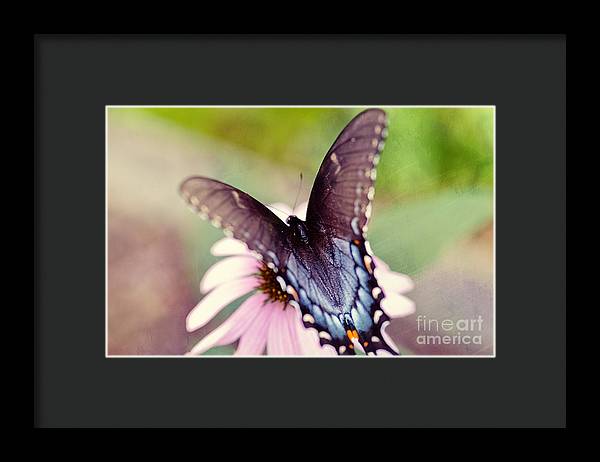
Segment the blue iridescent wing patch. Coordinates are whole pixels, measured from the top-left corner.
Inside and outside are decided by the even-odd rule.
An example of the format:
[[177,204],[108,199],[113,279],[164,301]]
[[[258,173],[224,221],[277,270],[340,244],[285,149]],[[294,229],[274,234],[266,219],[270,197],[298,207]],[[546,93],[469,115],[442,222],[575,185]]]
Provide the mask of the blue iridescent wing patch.
[[[377,355],[383,350],[391,354],[398,354],[391,342],[387,341],[384,330],[389,322],[389,317],[381,310],[380,302],[384,295],[374,276],[375,263],[369,252],[369,242],[357,240],[351,242],[336,238],[331,252],[335,253],[335,264],[311,261],[312,267],[307,267],[293,250],[288,260],[287,267],[282,273],[286,280],[287,290],[291,298],[289,303],[301,309],[303,325],[307,328],[317,329],[321,345],[331,345],[339,355],[354,355],[358,347],[368,354]],[[335,287],[335,292],[327,290],[331,287]]]

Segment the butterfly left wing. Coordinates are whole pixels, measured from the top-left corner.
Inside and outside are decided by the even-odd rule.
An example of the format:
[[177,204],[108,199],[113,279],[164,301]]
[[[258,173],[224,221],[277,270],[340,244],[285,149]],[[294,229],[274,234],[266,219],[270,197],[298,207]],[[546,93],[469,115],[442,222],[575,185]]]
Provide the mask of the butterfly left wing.
[[265,206],[249,195],[238,189],[219,181],[199,176],[194,176],[183,181],[180,187],[180,193],[192,209],[199,214],[201,218],[210,220],[213,225],[222,229],[226,235],[244,241],[249,249],[256,252],[266,262],[270,262],[276,266],[282,265],[287,255],[287,246],[285,238],[287,227],[278,217]]

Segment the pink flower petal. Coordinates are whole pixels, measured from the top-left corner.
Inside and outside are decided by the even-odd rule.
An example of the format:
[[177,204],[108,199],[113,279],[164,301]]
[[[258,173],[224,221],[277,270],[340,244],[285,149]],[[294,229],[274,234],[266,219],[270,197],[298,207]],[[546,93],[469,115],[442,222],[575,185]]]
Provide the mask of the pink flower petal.
[[386,350],[382,349],[378,350],[376,352],[377,357],[378,356],[393,356],[393,354]]
[[308,208],[308,203],[307,201],[302,203],[297,206],[293,213],[299,218],[302,220],[306,220],[307,206]]
[[388,291],[389,292],[385,292],[385,296],[381,302],[381,307],[386,314],[391,318],[404,317],[413,314],[415,311],[415,304],[413,301],[406,297],[397,293]]
[[319,340],[318,334],[315,328],[305,328],[301,320],[301,315],[299,311],[295,310],[296,323],[295,321],[297,338],[299,349],[299,355],[316,357],[321,356],[333,356],[337,355],[335,348],[329,345],[321,346]]
[[320,351],[321,351],[320,355],[325,356],[337,356],[338,354],[334,346],[329,344],[326,344],[322,346]]
[[256,318],[265,300],[265,296],[261,293],[257,293],[249,298],[241,304],[235,312],[216,329],[206,336],[192,348],[189,354],[201,354],[213,347],[217,346],[226,345],[235,342],[243,334]]
[[221,285],[208,294],[191,310],[186,319],[186,326],[189,333],[203,326],[207,323],[223,308],[238,298],[255,288],[257,284],[256,278],[253,276],[228,282]]
[[296,325],[298,344],[302,355],[309,356],[318,356],[319,354],[320,346],[316,329],[305,328],[301,322],[297,322]]
[[307,329],[302,326],[302,331],[298,331],[299,342],[301,349],[301,354],[305,356],[317,357],[322,356],[336,356],[335,348],[328,349],[320,346],[318,335],[315,329]]
[[[380,331],[384,341],[397,353],[400,351],[395,343],[387,333],[386,330],[389,325],[390,325],[390,321],[385,321],[382,325]],[[376,354],[381,355],[381,350],[377,350]]]
[[226,258],[217,262],[207,270],[202,279],[200,285],[200,289],[201,293],[206,293],[221,284],[227,282],[244,277],[257,272],[259,264],[258,260],[249,255],[243,255]]
[[301,355],[302,352],[298,337],[297,326],[299,322],[299,319],[297,315],[297,310],[290,306],[284,310],[283,323],[285,330],[286,334],[285,339],[287,343],[289,351],[289,355]]
[[384,291],[400,293],[400,294],[408,292],[414,289],[414,284],[411,278],[403,274],[392,271],[381,266],[377,266],[374,271],[374,274],[379,284]]
[[215,256],[226,256],[233,255],[250,254],[246,244],[239,240],[229,237],[225,237],[216,242],[211,248],[211,253]]
[[258,314],[246,331],[241,337],[236,351],[234,355],[238,356],[243,355],[261,355],[265,348],[267,342],[268,330],[271,319],[276,310],[281,309],[281,304],[268,303],[258,309]]
[[285,337],[287,327],[284,322],[284,313],[283,309],[275,310],[272,314],[268,328],[267,339],[267,355],[279,356],[288,355],[289,351]]
[[389,265],[379,258],[380,257],[373,256],[373,259],[377,267],[380,267],[384,269],[389,271],[390,269]]
[[283,221],[285,222],[288,216],[293,214],[292,213],[292,209],[287,205],[283,203],[274,203],[270,205],[267,207]]

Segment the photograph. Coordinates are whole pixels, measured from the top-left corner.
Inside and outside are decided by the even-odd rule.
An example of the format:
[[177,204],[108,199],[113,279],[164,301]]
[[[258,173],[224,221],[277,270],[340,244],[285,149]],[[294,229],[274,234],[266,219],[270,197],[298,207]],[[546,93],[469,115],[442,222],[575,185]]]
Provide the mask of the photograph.
[[496,354],[495,253],[495,106],[380,106],[105,106],[106,164],[106,270],[105,355],[109,358],[245,358],[249,357],[346,358],[494,358]]

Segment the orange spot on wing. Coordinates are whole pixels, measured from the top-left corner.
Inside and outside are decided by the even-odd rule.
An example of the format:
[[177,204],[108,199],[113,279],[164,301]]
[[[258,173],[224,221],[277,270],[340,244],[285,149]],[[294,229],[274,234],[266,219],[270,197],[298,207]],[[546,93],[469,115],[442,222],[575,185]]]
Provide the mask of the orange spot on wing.
[[347,337],[351,340],[360,338],[359,337],[358,333],[356,330],[350,331],[352,330],[347,330]]

